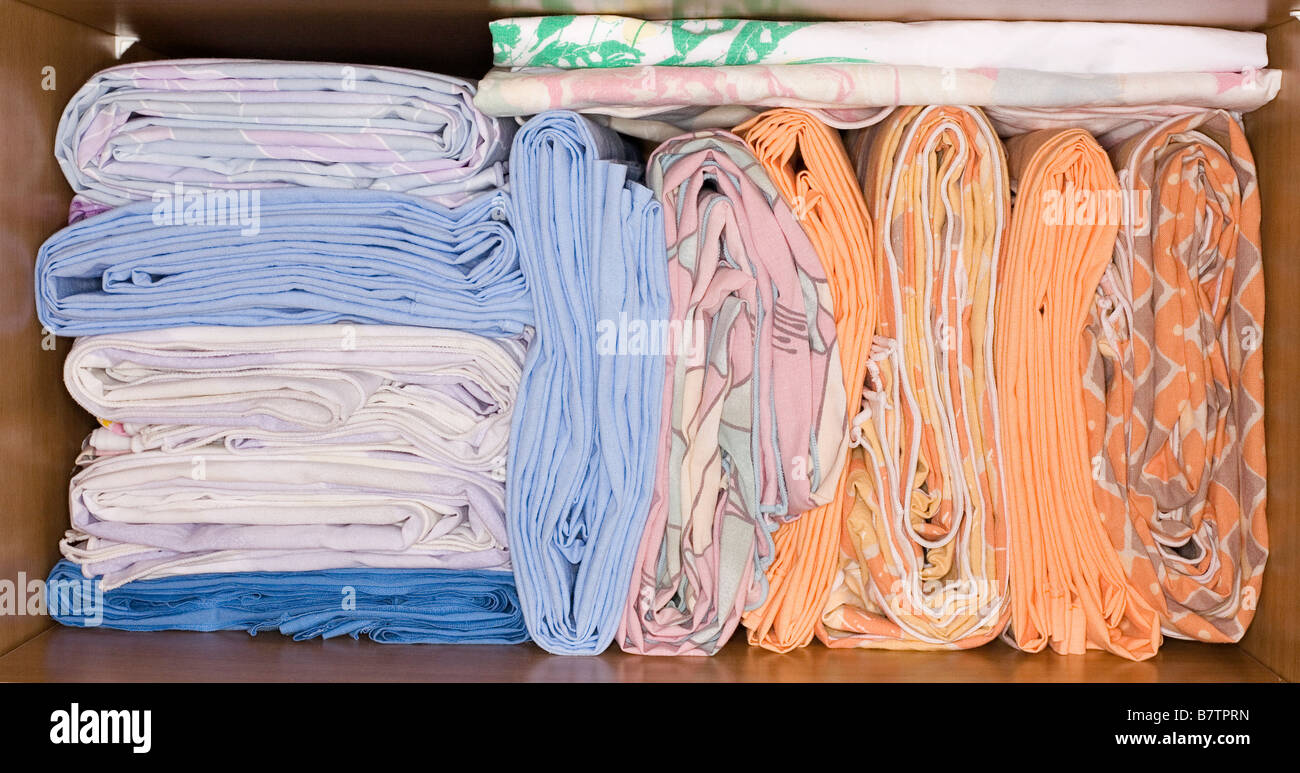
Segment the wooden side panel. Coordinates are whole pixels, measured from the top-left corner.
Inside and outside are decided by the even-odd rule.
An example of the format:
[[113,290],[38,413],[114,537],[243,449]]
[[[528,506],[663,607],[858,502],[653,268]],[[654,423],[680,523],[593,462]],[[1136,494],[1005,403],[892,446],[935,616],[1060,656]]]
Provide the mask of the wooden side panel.
[[[76,451],[91,422],[62,389],[62,363],[68,347],[67,339],[50,349],[53,338],[44,338],[34,312],[33,267],[38,246],[65,222],[71,193],[52,155],[54,131],[64,105],[90,75],[113,62],[113,38],[107,34],[11,0],[0,0],[0,25],[5,43],[0,48],[0,80],[6,87],[0,132],[0,168],[5,169],[5,185],[0,186],[0,449],[0,581],[43,578],[57,558],[57,543],[67,526],[67,486]],[[0,652],[8,651],[50,624],[49,619],[6,611],[0,618]]]
[[1270,551],[1259,609],[1242,646],[1266,665],[1290,681],[1300,680],[1300,565],[1297,560],[1300,549],[1300,423],[1300,360],[1296,348],[1300,332],[1300,220],[1295,211],[1300,198],[1300,57],[1300,22],[1289,21],[1268,30],[1270,65],[1285,70],[1281,91],[1276,101],[1247,117],[1246,123],[1259,174],[1264,212],[1262,241],[1267,297],[1265,336],[1266,422],[1269,475],[1267,515],[1270,535]]

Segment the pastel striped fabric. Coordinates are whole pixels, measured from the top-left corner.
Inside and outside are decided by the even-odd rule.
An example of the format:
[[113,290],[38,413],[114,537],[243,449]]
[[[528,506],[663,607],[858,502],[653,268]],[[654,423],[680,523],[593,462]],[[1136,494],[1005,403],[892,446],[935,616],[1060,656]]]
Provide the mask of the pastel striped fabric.
[[559,654],[597,654],[610,645],[619,622],[653,488],[664,371],[663,327],[653,323],[668,321],[669,306],[662,211],[650,190],[636,181],[641,173],[633,151],[617,135],[567,111],[533,117],[516,135],[511,157],[514,218],[536,320],[511,431],[507,486],[509,536],[515,575],[530,635],[545,650]]
[[[805,111],[780,109],[767,112],[734,130],[742,137],[799,221],[820,257],[830,290],[841,363],[848,419],[857,413],[857,398],[864,384],[878,305],[870,217],[853,166],[837,133]],[[743,616],[750,643],[781,652],[809,644],[838,565],[842,515],[851,502],[846,475],[841,473],[833,501],[780,525],[774,535],[774,558],[766,570],[768,593],[763,603]]]
[[999,299],[997,278],[1010,202],[1003,146],[978,108],[933,106],[901,108],[877,128],[856,137],[853,151],[876,229],[873,259],[879,282],[877,322],[858,414],[853,418],[848,482],[855,499],[845,515],[840,566],[818,626],[818,637],[829,646],[904,649],[960,648],[981,645],[1001,633],[1009,616],[1006,524],[1001,509],[1002,462],[998,431],[999,387],[993,372],[994,312]]
[[1114,254],[1090,312],[1089,329],[1095,343],[1085,382],[1096,494],[1106,537],[1126,570],[1134,594],[1146,608],[1155,610],[1165,635],[1208,642],[1236,642],[1245,633],[1257,605],[1267,553],[1263,356],[1264,292],[1260,250],[1260,201],[1255,163],[1240,124],[1218,110],[1174,118],[1119,147],[1113,154],[1122,182],[1136,197],[1126,208]]
[[139,631],[172,630],[208,631],[244,630],[253,635],[270,629],[297,640],[363,635],[377,642],[400,643],[515,644],[528,640],[511,574],[506,571],[393,570],[380,571],[347,569],[313,572],[246,572],[182,576],[137,581],[109,591],[95,590],[96,578],[85,578],[74,563],[58,561],[47,580],[47,602],[51,616],[63,625]]
[[108,426],[91,436],[70,487],[71,529],[62,543],[63,554],[112,588],[143,577],[239,571],[298,571],[352,567],[508,569],[503,461],[523,356],[521,340],[491,339],[456,331],[384,326],[300,326],[245,329],[221,327],[175,328],[79,340],[67,361],[68,390]]
[[259,60],[190,59],[126,64],[100,71],[78,90],[63,111],[55,142],[55,155],[76,195],[73,214],[90,214],[169,190],[176,183],[203,189],[258,189],[284,186],[403,192],[455,205],[473,193],[502,185],[511,126],[482,115],[472,104],[476,86],[459,78],[391,67]]
[[254,191],[242,208],[199,210],[196,223],[179,219],[186,201],[165,202],[170,215],[160,218],[160,202],[140,202],[70,225],[49,238],[38,253],[35,274],[38,319],[56,335],[77,336],[186,325],[262,326],[350,322],[451,328],[493,336],[517,335],[533,320],[505,194],[491,192],[454,209],[394,192],[303,190]]
[[657,148],[650,161],[649,181],[664,205],[673,321],[691,333],[693,346],[670,349],[659,442],[658,476],[618,642],[626,651],[650,654],[714,654],[737,627],[743,612],[760,604],[767,594],[765,571],[775,555],[771,534],[778,525],[833,499],[844,457],[846,407],[830,290],[817,253],[791,210],[740,137],[717,131],[684,136]]

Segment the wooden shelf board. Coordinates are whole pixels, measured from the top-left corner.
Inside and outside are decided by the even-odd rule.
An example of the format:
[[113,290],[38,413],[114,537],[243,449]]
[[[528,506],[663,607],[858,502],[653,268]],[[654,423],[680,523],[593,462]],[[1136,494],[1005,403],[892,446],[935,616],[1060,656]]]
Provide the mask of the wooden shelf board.
[[634,656],[613,649],[597,657],[560,657],[547,654],[532,644],[513,646],[390,645],[347,639],[295,642],[270,632],[253,637],[241,632],[196,633],[171,631],[147,633],[54,627],[0,657],[0,681],[130,682],[135,681],[358,681],[697,682],[1246,682],[1279,681],[1279,677],[1238,647],[1169,641],[1154,660],[1135,664],[1101,652],[1071,657],[1022,654],[999,642],[972,651],[927,653],[827,649],[817,644],[784,656],[750,647],[738,636],[716,658],[673,658]]

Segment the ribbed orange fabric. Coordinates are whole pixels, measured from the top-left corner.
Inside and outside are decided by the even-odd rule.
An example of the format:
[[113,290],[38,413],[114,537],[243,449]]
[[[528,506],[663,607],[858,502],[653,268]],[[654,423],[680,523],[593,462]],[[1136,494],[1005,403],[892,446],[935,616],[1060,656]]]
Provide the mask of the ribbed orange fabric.
[[1084,365],[1092,353],[1086,328],[1098,283],[1111,260],[1119,225],[1121,192],[1109,159],[1092,137],[1081,129],[1039,131],[1011,139],[1007,145],[1009,167],[1018,187],[1015,204],[999,274],[995,355],[1004,454],[1005,508],[1011,534],[1012,634],[1017,647],[1036,652],[1048,646],[1061,653],[1079,653],[1099,647],[1136,660],[1153,656],[1162,640],[1157,613],[1129,581],[1119,554],[1108,539],[1106,519],[1095,498],[1088,409],[1084,393]]
[[998,515],[997,390],[993,376],[992,331],[998,259],[1009,210],[1009,188],[1002,145],[982,111],[969,106],[902,107],[869,133],[857,135],[851,149],[876,231],[873,258],[879,306],[860,413],[854,418],[848,476],[852,502],[842,525],[840,565],[815,633],[828,646],[903,649],[963,648],[985,643],[1003,631],[1009,616],[1005,526]]
[[[831,291],[846,393],[850,396],[850,419],[857,410],[875,323],[875,293],[870,222],[863,195],[838,133],[802,110],[778,109],[763,113],[733,130],[747,143],[800,222],[821,259]],[[766,572],[770,590],[763,604],[742,617],[750,643],[782,653],[809,644],[837,566],[841,519],[851,500],[846,485],[847,475],[842,475],[833,501],[780,526],[774,535],[775,555]]]

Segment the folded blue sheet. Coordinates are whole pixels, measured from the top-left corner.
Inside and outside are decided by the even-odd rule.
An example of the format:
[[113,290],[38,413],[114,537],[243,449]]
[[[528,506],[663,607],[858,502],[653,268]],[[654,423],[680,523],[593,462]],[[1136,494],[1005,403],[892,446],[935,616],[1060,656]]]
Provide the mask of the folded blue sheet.
[[47,329],[59,335],[77,336],[186,325],[256,326],[350,322],[449,328],[490,336],[517,335],[531,322],[532,310],[520,269],[515,235],[508,219],[508,197],[492,191],[454,208],[398,193],[367,190],[275,189],[255,191],[202,192],[181,190],[178,196],[130,204],[75,223],[52,236],[39,250],[35,275],[38,318]]
[[514,222],[520,243],[520,260],[534,306],[536,337],[530,345],[512,425],[507,490],[507,521],[515,576],[530,635],[543,648],[556,654],[596,654],[606,648],[615,634],[623,610],[654,483],[664,376],[663,346],[637,346],[631,337],[669,316],[663,212],[649,189],[635,181],[641,172],[633,151],[613,133],[569,111],[556,111],[535,116],[517,132],[510,155]]
[[47,582],[47,607],[52,617],[64,625],[142,631],[167,630],[246,630],[251,634],[274,629],[297,640],[365,635],[378,642],[408,643],[515,644],[528,640],[514,581],[509,572],[472,570],[347,569],[306,572],[257,572],[186,575],[135,581],[100,594],[75,564],[63,559],[53,568]]

